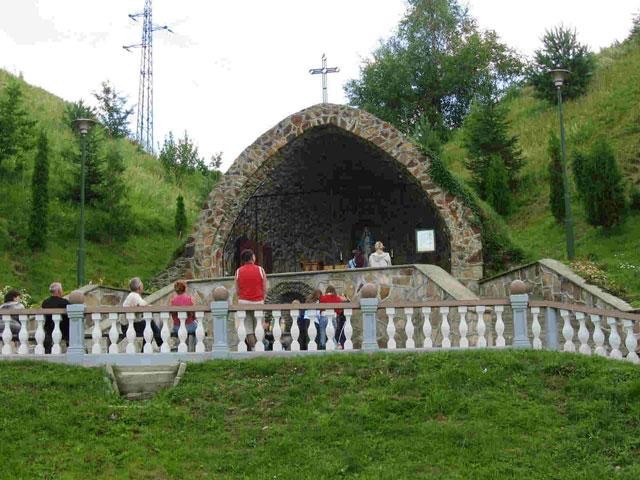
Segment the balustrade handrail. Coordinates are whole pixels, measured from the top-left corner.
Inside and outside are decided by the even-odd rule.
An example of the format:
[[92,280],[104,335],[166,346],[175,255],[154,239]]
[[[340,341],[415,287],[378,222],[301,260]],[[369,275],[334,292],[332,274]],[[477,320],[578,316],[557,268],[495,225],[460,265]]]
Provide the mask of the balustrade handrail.
[[41,308],[29,309],[26,308],[22,309],[0,309],[0,317],[4,315],[45,315],[66,314],[67,310],[64,308],[57,308],[45,309]]
[[379,304],[379,308],[408,308],[431,307],[443,307],[474,306],[503,306],[510,305],[510,300],[507,298],[496,298],[488,299],[450,300],[424,301],[384,301]]
[[306,303],[294,304],[290,303],[286,304],[245,304],[239,303],[229,304],[229,311],[237,311],[241,310],[250,311],[262,310],[267,311],[294,310],[324,310],[347,309],[360,309],[360,303],[350,302],[346,302],[342,303]]
[[622,318],[628,320],[640,321],[640,314],[634,314],[617,310],[612,310],[602,309],[576,304],[568,304],[559,302],[542,300],[531,300],[529,303],[529,307],[538,308],[552,308],[562,310],[581,312],[587,314],[618,318]]

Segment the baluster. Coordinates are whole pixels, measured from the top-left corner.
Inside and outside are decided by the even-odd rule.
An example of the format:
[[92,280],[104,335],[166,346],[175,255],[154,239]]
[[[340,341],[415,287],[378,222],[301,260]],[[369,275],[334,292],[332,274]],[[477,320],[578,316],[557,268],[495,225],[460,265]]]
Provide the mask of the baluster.
[[136,335],[133,323],[134,323],[135,319],[135,313],[130,312],[125,314],[125,319],[126,317],[128,327],[127,328],[126,335],[127,343],[125,351],[128,354],[132,354],[136,353],[135,343]]
[[272,312],[273,316],[273,330],[272,328],[274,338],[273,351],[283,351],[283,347],[281,341],[282,332],[281,323],[281,310],[275,310]]
[[475,310],[477,314],[477,333],[478,337],[477,340],[476,347],[481,348],[485,348],[487,345],[487,341],[485,335],[486,329],[486,325],[484,319],[484,315],[486,308],[485,306],[476,306]]
[[163,353],[170,353],[171,351],[170,337],[171,333],[170,322],[170,316],[169,312],[160,312],[159,316],[162,326],[160,334],[163,342],[159,350]]
[[237,332],[238,339],[237,352],[247,352],[247,346],[245,342],[246,336],[247,334],[245,326],[245,320],[247,312],[243,310],[238,310],[235,315]]
[[21,326],[19,331],[18,336],[20,342],[19,347],[17,353],[20,355],[26,355],[29,353],[28,342],[28,315],[19,315],[19,319]]
[[326,311],[327,316],[326,335],[327,339],[326,344],[326,350],[331,351],[335,350],[336,346],[334,339],[335,333],[335,328],[333,323],[335,316],[335,311],[332,309]]
[[310,320],[308,330],[309,343],[308,344],[308,351],[317,351],[317,345],[316,341],[317,331],[315,321],[318,317],[319,313],[318,309],[314,311],[307,311]]
[[533,345],[533,349],[538,350],[542,349],[542,342],[540,337],[541,333],[541,326],[539,322],[539,318],[540,308],[538,307],[532,307],[531,310],[533,320],[532,321]]
[[623,327],[625,331],[626,335],[625,341],[625,345],[628,351],[627,355],[626,360],[635,363],[640,363],[640,359],[636,352],[637,344],[637,340],[634,333],[633,328],[633,321],[624,319],[623,322]]
[[52,333],[52,337],[53,343],[51,353],[56,355],[61,354],[61,345],[60,345],[62,338],[62,333],[60,328],[61,316],[60,314],[55,314],[51,316],[54,323],[54,328]]
[[600,325],[601,320],[599,315],[590,314],[590,319],[594,326],[593,340],[595,345],[595,350],[594,352],[596,355],[606,357],[607,353],[604,344],[605,339],[604,334]]
[[575,312],[575,316],[579,323],[578,336],[580,343],[579,352],[586,355],[591,355],[591,348],[588,344],[589,334],[587,327],[586,329],[585,316],[583,312]]
[[448,319],[449,307],[440,307],[439,309],[441,316],[441,330],[443,338],[442,341],[442,348],[447,349],[451,347],[450,330],[450,325]]
[[387,308],[385,309],[388,321],[386,328],[388,338],[387,343],[387,349],[396,349],[396,345],[395,336],[396,330],[394,322],[395,308]]
[[563,319],[564,324],[563,325],[562,333],[565,340],[563,347],[564,352],[575,352],[575,346],[573,342],[574,329],[571,325],[570,320],[570,312],[566,310],[560,310],[560,314]]
[[[496,314],[496,319],[495,328],[497,337],[496,338],[496,348],[504,348],[506,344],[504,336],[503,336],[505,328],[504,322],[502,317],[504,309],[504,306],[500,305],[494,307]],[[526,309],[524,314],[526,315]]]
[[4,327],[2,335],[3,344],[2,351],[2,355],[10,355],[14,353],[14,347],[12,341],[12,335],[10,327],[11,319],[11,315],[2,315],[2,319],[3,321]]
[[152,344],[153,338],[153,331],[151,327],[151,322],[153,321],[153,317],[152,312],[143,312],[143,319],[145,322],[145,327],[143,333],[143,337],[145,342],[143,348],[143,352],[148,354],[149,353],[153,353],[153,348]]
[[619,359],[623,359],[622,354],[619,348],[621,343],[621,339],[618,333],[617,327],[617,323],[616,318],[608,317],[606,322],[609,324],[610,328],[609,343],[611,347],[610,358]]
[[433,348],[432,331],[431,321],[430,317],[431,313],[431,307],[422,307],[423,321],[423,333],[424,337],[423,348],[425,349],[429,349]]
[[100,343],[102,336],[102,332],[100,323],[101,321],[101,313],[92,313],[91,316],[93,324],[92,333],[92,345],[91,354],[102,354],[102,348]]
[[263,323],[265,312],[261,310],[254,311],[255,324],[256,322],[255,331],[256,343],[253,351],[265,351],[265,347],[263,342],[265,334]]
[[344,350],[353,350],[353,341],[352,343],[353,328],[351,322],[352,313],[352,309],[345,309],[344,312],[345,318],[344,331],[345,341],[344,346]]
[[297,320],[299,315],[299,310],[292,310],[289,312],[292,320],[291,329],[290,331],[292,340],[290,348],[291,351],[300,351],[300,346],[299,339],[300,331]]
[[195,312],[195,317],[197,324],[195,334],[196,340],[195,353],[202,353],[206,351],[204,341],[205,335],[204,324],[204,320],[205,316],[203,311]]
[[404,312],[406,320],[405,326],[405,330],[407,338],[405,348],[408,349],[415,349],[414,332],[414,326],[412,320],[413,308],[404,308]]
[[186,342],[188,334],[186,327],[187,312],[181,311],[183,312],[178,312],[179,326],[177,334],[178,334],[179,343],[177,351],[180,353],[185,353],[189,350]]
[[35,355],[45,355],[44,342],[45,337],[44,324],[45,320],[44,315],[39,314],[35,316],[37,325],[35,335],[36,345],[34,351]]
[[468,324],[466,320],[467,310],[467,306],[459,306],[458,309],[459,317],[460,315],[459,330],[460,338],[459,345],[461,349],[465,349],[469,347],[469,342],[467,337],[468,329]]
[[108,351],[109,354],[115,354],[119,353],[119,345],[118,347],[119,333],[117,327],[118,317],[118,313],[109,313],[108,316],[111,326],[109,332],[110,345]]

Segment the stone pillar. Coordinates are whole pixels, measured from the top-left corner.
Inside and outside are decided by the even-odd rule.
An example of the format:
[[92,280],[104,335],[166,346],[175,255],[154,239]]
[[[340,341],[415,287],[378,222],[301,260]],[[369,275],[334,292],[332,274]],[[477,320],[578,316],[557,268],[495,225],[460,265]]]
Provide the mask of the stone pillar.
[[82,363],[83,356],[85,355],[84,338],[84,320],[85,314],[84,295],[83,291],[75,290],[69,296],[70,303],[66,308],[69,321],[69,342],[66,354],[67,360],[71,363]]
[[554,351],[559,350],[558,336],[557,323],[557,313],[556,309],[549,307],[545,308],[545,325],[546,345],[546,349]]
[[229,305],[228,301],[229,293],[225,287],[221,286],[215,288],[213,295],[214,300],[211,304],[211,308],[213,321],[213,329],[214,341],[212,351],[212,358],[225,358],[229,356],[230,352],[228,341],[227,320],[229,309]]
[[528,337],[527,318],[527,313],[529,296],[527,292],[528,288],[524,282],[520,280],[514,280],[510,286],[510,300],[512,308],[514,326],[513,347],[518,348],[531,348],[531,344]]
[[379,349],[377,341],[376,325],[377,323],[376,315],[379,302],[377,298],[377,286],[371,283],[368,283],[363,286],[360,293],[360,304],[363,322],[363,337],[362,350],[369,351],[374,351]]

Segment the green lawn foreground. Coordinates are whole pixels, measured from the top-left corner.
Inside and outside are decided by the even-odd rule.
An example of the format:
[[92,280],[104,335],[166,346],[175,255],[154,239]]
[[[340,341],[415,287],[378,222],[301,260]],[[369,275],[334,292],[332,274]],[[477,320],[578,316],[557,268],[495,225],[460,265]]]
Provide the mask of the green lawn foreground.
[[112,394],[101,370],[30,362],[0,362],[0,478],[181,478],[198,479],[221,478],[295,479],[353,478],[393,479],[420,478],[453,479],[540,478],[569,479],[637,478],[640,474],[640,368],[626,363],[559,353],[506,350],[418,354],[334,355],[311,358],[277,358],[190,364],[181,385],[145,402],[127,402]]

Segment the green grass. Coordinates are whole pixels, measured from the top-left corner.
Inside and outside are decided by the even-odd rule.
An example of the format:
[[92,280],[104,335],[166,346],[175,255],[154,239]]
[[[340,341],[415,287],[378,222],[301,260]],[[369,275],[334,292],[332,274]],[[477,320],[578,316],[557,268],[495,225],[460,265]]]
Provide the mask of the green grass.
[[476,479],[514,478],[567,479],[637,478],[640,473],[640,368],[626,363],[559,353],[520,351],[475,351],[426,354],[362,355],[214,362],[190,365],[181,384],[151,400],[131,404],[110,393],[102,371],[55,365],[5,362],[0,364],[1,401],[0,458],[3,478],[254,478],[301,479],[349,478],[372,479],[391,478]]

